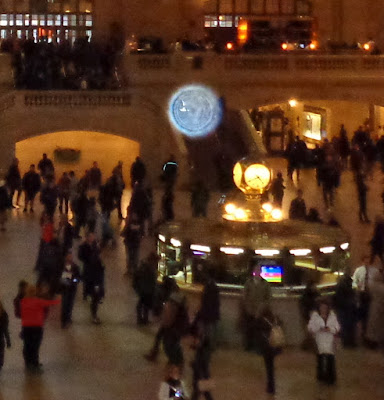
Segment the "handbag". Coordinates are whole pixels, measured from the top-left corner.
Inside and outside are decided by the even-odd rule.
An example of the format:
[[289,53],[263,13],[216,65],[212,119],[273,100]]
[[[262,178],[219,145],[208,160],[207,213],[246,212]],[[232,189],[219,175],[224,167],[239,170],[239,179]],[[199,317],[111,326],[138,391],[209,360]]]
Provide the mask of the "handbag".
[[215,381],[212,379],[202,379],[198,381],[198,387],[200,392],[209,392],[215,388],[216,386]]
[[269,345],[273,348],[281,348],[285,346],[286,342],[285,335],[283,330],[281,326],[276,320],[272,323],[266,318],[264,318],[267,323],[271,326],[271,329],[269,334],[268,341]]

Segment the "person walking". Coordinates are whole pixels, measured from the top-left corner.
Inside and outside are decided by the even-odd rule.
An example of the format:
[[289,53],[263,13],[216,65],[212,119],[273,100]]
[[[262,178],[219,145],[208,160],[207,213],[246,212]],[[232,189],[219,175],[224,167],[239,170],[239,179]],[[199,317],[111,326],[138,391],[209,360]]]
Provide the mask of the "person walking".
[[370,267],[370,257],[366,255],[362,257],[360,266],[356,268],[352,277],[353,282],[352,283],[353,288],[357,291],[358,311],[358,319],[361,324],[361,335],[364,341],[366,341],[366,334],[371,298],[369,291],[370,274],[372,276],[372,267]]
[[376,218],[373,236],[369,243],[371,248],[370,264],[374,264],[373,263],[377,255],[380,260],[382,265],[384,265],[384,218],[378,215]]
[[89,200],[86,194],[86,189],[80,189],[80,193],[75,200],[72,205],[74,214],[74,221],[75,219],[74,228],[74,238],[80,238],[80,232],[81,228],[86,226],[87,220],[87,213],[89,205]]
[[42,372],[42,364],[40,364],[39,356],[39,352],[43,336],[43,331],[47,307],[58,304],[61,302],[60,298],[51,300],[44,299],[37,297],[37,293],[36,286],[28,285],[25,296],[21,301],[22,338],[24,343],[23,350],[23,356],[27,370],[34,372]]
[[122,165],[123,165],[122,161],[119,161],[119,163],[113,170],[112,176],[109,178],[113,193],[114,206],[116,206],[118,213],[118,217],[121,221],[123,219],[122,212],[122,205],[121,203],[123,194],[125,187],[125,183],[123,177]]
[[54,180],[49,179],[48,181],[46,178],[46,184],[44,188],[42,190],[40,196],[40,200],[41,202],[44,206],[45,213],[50,216],[53,217],[54,214],[56,209],[58,197],[58,189],[54,181]]
[[370,223],[370,221],[367,215],[367,196],[368,188],[364,180],[364,176],[361,174],[357,174],[356,177],[356,184],[358,197],[359,209],[359,218],[360,222],[366,223]]
[[139,263],[140,246],[142,237],[142,227],[140,223],[139,219],[136,213],[131,213],[126,219],[125,227],[121,233],[121,235],[124,239],[124,243],[126,252],[126,275],[134,275]]
[[39,161],[38,165],[38,169],[43,180],[46,180],[50,178],[53,178],[54,174],[54,166],[52,161],[48,158],[46,153],[44,153],[41,160]]
[[306,204],[304,199],[303,198],[303,192],[300,188],[297,192],[297,198],[293,199],[290,205],[289,212],[289,219],[304,220],[306,219]]
[[97,191],[99,190],[102,183],[102,174],[97,162],[95,161],[94,160],[93,165],[88,172],[88,180],[89,190],[93,191]]
[[133,286],[138,298],[136,309],[137,313],[137,325],[147,325],[149,321],[149,312],[153,307],[155,298],[157,283],[157,270],[159,257],[155,252],[151,252],[145,260],[141,264],[134,274],[133,281]]
[[312,313],[317,307],[317,301],[320,296],[320,294],[314,281],[310,279],[307,284],[299,301],[300,310],[304,327],[305,327],[304,331],[308,332],[305,336],[301,346],[303,350],[308,350],[313,348],[313,340],[307,329],[308,324]]
[[140,157],[138,156],[132,164],[131,167],[130,171],[131,185],[132,189],[134,187],[136,183],[142,184],[146,176],[146,167],[144,163]]
[[258,323],[264,310],[267,309],[272,298],[270,285],[266,280],[261,277],[261,266],[257,263],[255,263],[250,267],[251,275],[244,284],[243,305],[245,321],[245,347],[247,351],[251,351],[257,349],[259,345],[256,340],[257,338],[257,331]]
[[28,172],[24,174],[22,181],[22,185],[25,195],[24,212],[27,212],[28,204],[30,207],[30,212],[33,213],[34,211],[34,202],[36,195],[40,189],[41,185],[41,180],[39,174],[35,170],[35,165],[31,164]]
[[183,400],[187,400],[189,397],[185,387],[184,383],[181,378],[182,374],[182,367],[168,362],[166,369],[167,369],[165,378],[160,387],[158,395],[158,400],[173,400],[178,399]]
[[0,373],[2,369],[4,364],[4,356],[5,344],[9,350],[10,347],[11,349],[11,343],[9,331],[9,318],[7,313],[4,309],[2,302],[0,300]]
[[342,168],[345,170],[348,166],[348,158],[350,154],[350,145],[346,129],[345,128],[343,123],[340,128],[338,144],[338,149],[341,161]]
[[[19,168],[19,160],[16,158],[14,158],[12,163],[9,168],[5,179],[8,188],[12,206],[14,208],[19,208],[19,202],[21,195],[22,190],[20,169]],[[13,205],[13,201],[15,193],[17,193],[16,201],[16,205]]]
[[206,218],[207,214],[207,209],[210,197],[210,194],[208,189],[205,185],[203,181],[199,180],[195,184],[192,190],[191,195],[191,200],[192,216],[195,218],[202,217]]
[[346,271],[343,276],[341,276],[338,283],[337,282],[334,298],[334,303],[337,317],[341,327],[341,339],[344,347],[356,347],[357,310],[357,304],[355,291],[353,290],[352,285],[353,280]]
[[312,313],[308,326],[309,332],[314,336],[317,347],[317,379],[322,382],[329,384],[334,384],[336,380],[335,349],[335,340],[336,336],[340,330],[340,326],[336,316],[326,299],[321,299],[319,302],[318,309]]
[[93,232],[88,232],[85,242],[79,246],[78,257],[83,263],[83,270],[82,274],[83,282],[83,300],[86,300],[89,295],[91,298],[91,305],[90,305],[92,320],[94,324],[100,324],[101,322],[98,316],[98,308],[100,302],[104,296],[104,267],[100,255],[100,249]]
[[274,178],[272,182],[271,187],[268,191],[272,194],[273,200],[273,204],[277,207],[282,208],[283,199],[284,195],[284,191],[286,188],[284,185],[284,181],[282,173],[279,171],[277,174],[276,178]]
[[69,202],[71,187],[71,179],[68,174],[67,172],[64,172],[57,185],[59,201],[59,212],[63,214],[63,203],[64,205],[64,213],[68,215],[69,207]]
[[67,252],[65,259],[64,266],[60,281],[62,298],[61,317],[61,326],[63,329],[72,323],[72,312],[77,291],[77,287],[80,280],[80,270],[78,266],[73,262],[73,256],[71,252]]

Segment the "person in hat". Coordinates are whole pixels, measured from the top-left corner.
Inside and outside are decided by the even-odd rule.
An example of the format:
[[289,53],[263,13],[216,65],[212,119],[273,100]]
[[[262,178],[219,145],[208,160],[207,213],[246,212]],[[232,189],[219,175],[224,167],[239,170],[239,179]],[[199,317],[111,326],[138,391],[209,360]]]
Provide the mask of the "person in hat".
[[7,220],[7,210],[10,206],[10,202],[7,189],[5,185],[5,181],[4,180],[0,180],[0,231],[6,231],[5,224]]

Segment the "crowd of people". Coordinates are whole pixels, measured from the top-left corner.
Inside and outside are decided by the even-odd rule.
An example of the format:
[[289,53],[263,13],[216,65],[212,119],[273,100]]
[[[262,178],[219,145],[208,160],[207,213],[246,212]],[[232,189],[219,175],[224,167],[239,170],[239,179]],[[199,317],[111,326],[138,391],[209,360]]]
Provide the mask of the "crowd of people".
[[[105,179],[96,161],[79,180],[73,171],[65,172],[57,179],[54,164],[45,153],[41,160],[22,176],[15,158],[0,188],[0,222],[5,230],[6,209],[19,206],[24,191],[24,212],[34,212],[35,198],[39,192],[43,210],[40,221],[41,235],[38,256],[35,266],[36,280],[33,284],[21,281],[14,302],[14,315],[21,319],[24,361],[28,371],[42,372],[39,354],[48,307],[61,304],[61,327],[66,330],[72,323],[72,314],[79,284],[82,284],[82,299],[89,302],[91,321],[96,325],[101,323],[98,311],[105,295],[105,267],[101,254],[104,246],[116,240],[110,221],[111,213],[116,210],[118,218],[123,219],[122,197],[125,186],[121,161],[115,166],[110,177]],[[132,193],[121,235],[124,241],[127,256],[126,273],[137,296],[136,315],[138,325],[148,325],[152,315],[161,321],[152,347],[144,357],[151,363],[156,360],[162,347],[167,358],[167,375],[159,390],[159,400],[178,397],[196,400],[202,395],[209,400],[213,398],[212,389],[214,384],[209,366],[217,344],[217,330],[220,319],[220,295],[214,268],[207,268],[200,272],[203,285],[199,309],[195,316],[191,319],[186,298],[174,278],[166,277],[158,284],[158,254],[153,250],[145,257],[140,257],[140,246],[144,236],[156,235],[157,223],[153,221],[153,197],[151,188],[146,181],[147,171],[143,161],[138,156],[130,169]],[[321,296],[313,282],[309,282],[300,302],[303,322],[308,334],[303,343],[303,348],[315,348],[317,356],[317,379],[330,385],[336,382],[335,342],[339,334],[345,348],[358,346],[360,333],[362,343],[371,348],[384,344],[384,332],[378,319],[383,311],[384,277],[382,270],[373,266],[377,256],[383,262],[384,246],[384,220],[377,219],[371,245],[372,253],[355,272],[345,271],[338,283],[333,298]],[[281,322],[271,310],[271,285],[261,277],[261,266],[257,263],[249,266],[250,275],[244,286],[242,309],[245,349],[261,355],[264,361],[267,379],[266,392],[274,394],[276,389],[274,361],[284,348],[284,337]],[[172,155],[164,164],[161,174],[163,193],[161,202],[162,216],[159,222],[170,221],[174,218],[173,201],[179,166]],[[209,192],[201,181],[197,181],[191,192],[192,217],[206,217]],[[188,396],[182,377],[185,359],[182,341],[183,337],[190,337],[189,344],[194,349],[194,359],[192,363],[192,395]],[[0,368],[4,361],[4,348],[12,346],[8,326],[9,316],[0,304]],[[308,219],[313,212],[308,214],[301,190],[291,204],[290,219]],[[285,187],[282,173],[278,173],[270,189],[275,205],[282,206]],[[368,170],[364,156],[358,170],[351,165],[356,181]],[[327,143],[322,147],[327,157],[333,155],[333,150],[327,150]],[[58,213],[59,224],[54,223]],[[359,147],[356,151],[364,153]]]
[[108,40],[96,42],[86,37],[79,37],[73,44],[67,39],[62,38],[59,43],[53,42],[49,43],[43,39],[37,42],[32,39],[10,39],[2,42],[2,51],[12,52],[12,63],[16,88],[22,89],[43,90],[61,89],[72,90],[82,89],[109,90],[119,88],[121,83],[116,69],[119,55],[122,50],[121,45],[112,40]]

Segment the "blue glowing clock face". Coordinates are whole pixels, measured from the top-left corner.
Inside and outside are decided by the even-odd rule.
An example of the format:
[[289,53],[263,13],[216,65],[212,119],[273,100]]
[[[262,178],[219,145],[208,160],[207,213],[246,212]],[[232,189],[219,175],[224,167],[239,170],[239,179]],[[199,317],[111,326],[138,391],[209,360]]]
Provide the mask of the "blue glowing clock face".
[[221,121],[223,112],[221,102],[215,93],[210,89],[201,85],[188,85],[179,89],[171,98],[169,104],[169,116],[172,123],[175,128],[184,134],[192,138],[198,138],[207,135],[215,130]]

